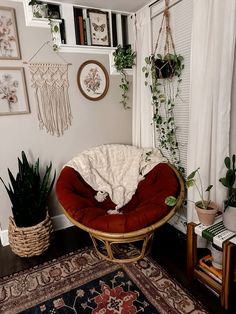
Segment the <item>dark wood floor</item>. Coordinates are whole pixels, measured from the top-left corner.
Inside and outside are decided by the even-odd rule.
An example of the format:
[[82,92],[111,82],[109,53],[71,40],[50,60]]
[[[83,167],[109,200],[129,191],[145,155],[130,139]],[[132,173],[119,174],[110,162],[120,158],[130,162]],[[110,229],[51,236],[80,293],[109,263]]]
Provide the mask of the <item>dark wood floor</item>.
[[[189,283],[186,276],[186,236],[179,232],[174,228],[167,224],[158,229],[155,234],[151,254],[152,258],[154,259],[173,277],[185,288],[208,308],[209,312],[213,314],[236,314],[236,299],[230,311],[224,311],[220,305],[219,299],[205,287],[197,281]],[[2,247],[0,244],[0,277],[3,277],[39,264],[78,249],[79,248],[92,244],[88,234],[75,227],[71,227],[60,231],[55,232],[54,238],[50,247],[45,253],[38,257],[26,258],[20,258],[13,253],[8,246]]]

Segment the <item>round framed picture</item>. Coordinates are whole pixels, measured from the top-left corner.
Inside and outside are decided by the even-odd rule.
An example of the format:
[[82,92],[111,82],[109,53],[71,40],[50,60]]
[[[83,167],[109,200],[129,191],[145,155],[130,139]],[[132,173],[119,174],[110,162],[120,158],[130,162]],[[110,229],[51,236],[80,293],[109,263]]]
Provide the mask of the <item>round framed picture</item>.
[[95,101],[102,99],[106,94],[108,90],[109,84],[109,77],[107,72],[105,68],[102,64],[97,61],[93,60],[88,60],[81,65],[78,71],[77,78],[78,86],[83,96],[90,100]]

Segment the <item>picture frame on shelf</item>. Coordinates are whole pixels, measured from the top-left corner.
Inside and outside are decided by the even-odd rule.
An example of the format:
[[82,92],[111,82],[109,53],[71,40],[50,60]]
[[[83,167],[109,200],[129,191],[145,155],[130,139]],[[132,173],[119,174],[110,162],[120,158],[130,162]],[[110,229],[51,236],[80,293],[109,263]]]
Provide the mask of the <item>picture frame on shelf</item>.
[[2,31],[0,31],[0,60],[16,60],[21,59],[21,55],[17,27],[16,20],[15,9],[10,7],[4,7],[0,6],[0,23]]
[[109,25],[109,21],[108,12],[97,10],[87,9],[89,10],[87,10],[90,23],[91,41],[91,45],[98,46],[110,46],[110,38]]
[[109,77],[107,71],[103,65],[99,62],[94,60],[88,60],[81,65],[78,71],[77,77],[77,81],[79,89],[83,96],[90,100],[95,101],[100,100],[105,97],[109,87]]
[[0,115],[10,115],[23,114],[30,113],[27,90],[26,87],[25,75],[23,67],[0,67]]

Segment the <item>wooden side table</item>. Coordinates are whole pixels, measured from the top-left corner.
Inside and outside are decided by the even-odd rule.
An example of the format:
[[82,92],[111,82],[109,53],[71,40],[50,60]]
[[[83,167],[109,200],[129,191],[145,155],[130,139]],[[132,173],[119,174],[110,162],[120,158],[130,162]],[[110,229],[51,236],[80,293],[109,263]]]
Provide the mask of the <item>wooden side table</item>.
[[221,284],[216,281],[207,274],[202,271],[198,269],[197,246],[197,236],[195,228],[200,224],[188,223],[187,228],[187,272],[188,278],[191,282],[193,279],[197,279],[208,286],[220,296],[221,305],[226,309],[230,308],[229,307],[230,297],[232,293],[232,287],[234,279],[235,257],[236,238],[232,236],[222,242],[223,254],[223,263],[222,282]]

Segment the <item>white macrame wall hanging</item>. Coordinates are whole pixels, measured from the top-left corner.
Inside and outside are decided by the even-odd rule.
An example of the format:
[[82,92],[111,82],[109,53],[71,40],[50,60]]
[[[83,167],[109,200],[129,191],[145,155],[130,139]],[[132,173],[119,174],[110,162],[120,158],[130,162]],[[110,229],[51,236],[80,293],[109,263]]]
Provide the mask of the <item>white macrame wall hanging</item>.
[[[48,42],[46,42],[34,55],[28,62],[31,75],[32,86],[35,90],[35,97],[37,105],[39,125],[41,129],[45,129],[50,134],[59,136],[63,135],[64,131],[71,125],[72,117],[69,99],[68,89],[69,85],[68,78],[68,67],[69,63],[62,64],[42,63],[34,63],[30,62],[34,57]],[[58,56],[65,60],[58,54]]]

